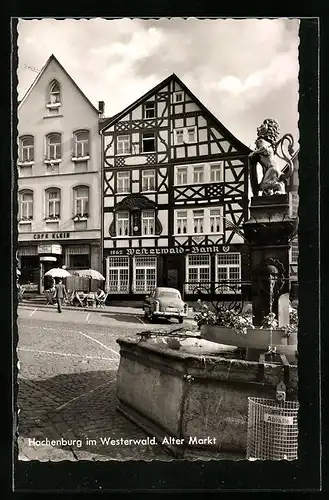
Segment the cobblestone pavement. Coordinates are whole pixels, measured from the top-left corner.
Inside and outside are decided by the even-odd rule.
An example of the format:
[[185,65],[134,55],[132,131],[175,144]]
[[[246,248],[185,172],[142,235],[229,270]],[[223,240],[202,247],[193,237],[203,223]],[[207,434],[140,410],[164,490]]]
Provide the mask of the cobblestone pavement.
[[[153,460],[173,460],[159,445],[134,444],[124,445],[109,445],[100,441],[105,438],[119,439],[146,439],[145,433],[116,411],[116,374],[119,362],[119,347],[115,340],[119,337],[127,337],[148,329],[168,331],[182,327],[175,322],[155,325],[145,323],[138,318],[118,317],[98,314],[92,325],[87,318],[89,313],[64,310],[62,315],[54,311],[42,311],[20,308],[18,320],[19,343],[17,347],[19,366],[17,403],[19,408],[18,423],[19,460]],[[41,445],[37,441],[49,440]]]

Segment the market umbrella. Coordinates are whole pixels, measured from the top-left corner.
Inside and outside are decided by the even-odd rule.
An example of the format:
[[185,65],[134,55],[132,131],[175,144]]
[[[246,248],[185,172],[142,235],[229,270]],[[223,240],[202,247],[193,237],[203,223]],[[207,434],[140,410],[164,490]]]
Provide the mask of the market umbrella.
[[104,276],[96,270],[90,269],[81,269],[83,270],[79,270],[73,271],[73,274],[82,278],[88,278],[89,280],[89,292],[91,288],[91,280],[97,280],[101,281],[105,280]]
[[73,275],[79,276],[80,277],[92,279],[97,280],[105,280],[104,276],[99,272],[97,270],[89,269],[81,269],[83,270],[79,270],[73,271]]
[[54,278],[65,278],[71,276],[71,275],[69,272],[62,268],[53,268],[46,272],[44,276],[50,276]]

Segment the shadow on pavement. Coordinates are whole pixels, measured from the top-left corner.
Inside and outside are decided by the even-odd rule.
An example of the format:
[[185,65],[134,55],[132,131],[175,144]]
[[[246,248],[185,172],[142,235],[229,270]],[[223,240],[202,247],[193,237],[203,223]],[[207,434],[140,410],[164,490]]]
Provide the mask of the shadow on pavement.
[[[56,443],[56,448],[69,449],[79,460],[79,453],[84,452],[84,459],[93,460],[93,456],[86,457],[86,453],[102,455],[109,459],[118,460],[150,460],[154,459],[167,461],[173,459],[158,445],[137,444],[121,445],[102,444],[101,438],[120,439],[145,439],[147,435],[131,422],[116,411],[116,370],[92,371],[80,373],[62,374],[43,380],[37,380],[19,379],[19,387],[17,399],[17,404],[20,409],[18,429],[19,436],[25,438],[24,442],[27,447],[29,440],[74,440],[69,447],[65,447],[63,441]],[[29,456],[28,449],[19,451]],[[30,444],[36,449],[35,441]],[[37,451],[33,454],[37,456]]]

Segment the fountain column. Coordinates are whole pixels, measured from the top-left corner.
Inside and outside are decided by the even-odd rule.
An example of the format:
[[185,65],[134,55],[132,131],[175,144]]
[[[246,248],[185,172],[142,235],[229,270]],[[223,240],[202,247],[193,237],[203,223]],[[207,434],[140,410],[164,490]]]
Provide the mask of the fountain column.
[[245,237],[248,242],[250,250],[250,260],[252,291],[253,325],[257,326],[261,325],[264,317],[273,311],[278,319],[278,301],[280,296],[285,293],[289,293],[289,260],[290,240],[296,225],[296,220],[289,217],[290,207],[289,194],[275,194],[270,196],[255,196],[251,198],[250,217],[244,226]]
[[[293,169],[292,157],[294,141],[291,134],[286,134],[279,139],[279,123],[273,119],[266,119],[257,130],[256,149],[249,154],[250,180],[253,194],[250,206],[250,218],[244,225],[245,237],[249,244],[251,261],[252,303],[254,316],[253,321],[254,326],[260,326],[265,316],[273,312],[281,323],[289,310],[288,302],[289,298],[289,254],[291,238],[297,226],[297,220],[290,217],[290,195],[285,192],[286,180],[292,175]],[[283,294],[287,294],[280,302],[280,310],[285,313],[278,315],[278,300]],[[283,145],[288,142],[288,156],[284,150]],[[257,178],[261,167],[263,175],[261,179]],[[279,159],[283,160],[282,168],[278,163]]]

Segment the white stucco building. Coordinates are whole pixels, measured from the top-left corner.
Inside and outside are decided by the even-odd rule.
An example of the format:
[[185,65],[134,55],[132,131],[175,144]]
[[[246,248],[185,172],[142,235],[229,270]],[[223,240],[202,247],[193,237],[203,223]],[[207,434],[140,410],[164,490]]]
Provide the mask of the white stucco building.
[[100,240],[101,217],[100,190],[100,137],[98,131],[99,110],[95,108],[53,54],[47,62],[19,104],[18,111],[18,254],[21,271],[21,283],[29,284],[30,289],[42,292],[44,288],[44,273],[50,268],[65,264],[68,270],[83,268],[101,269]]

